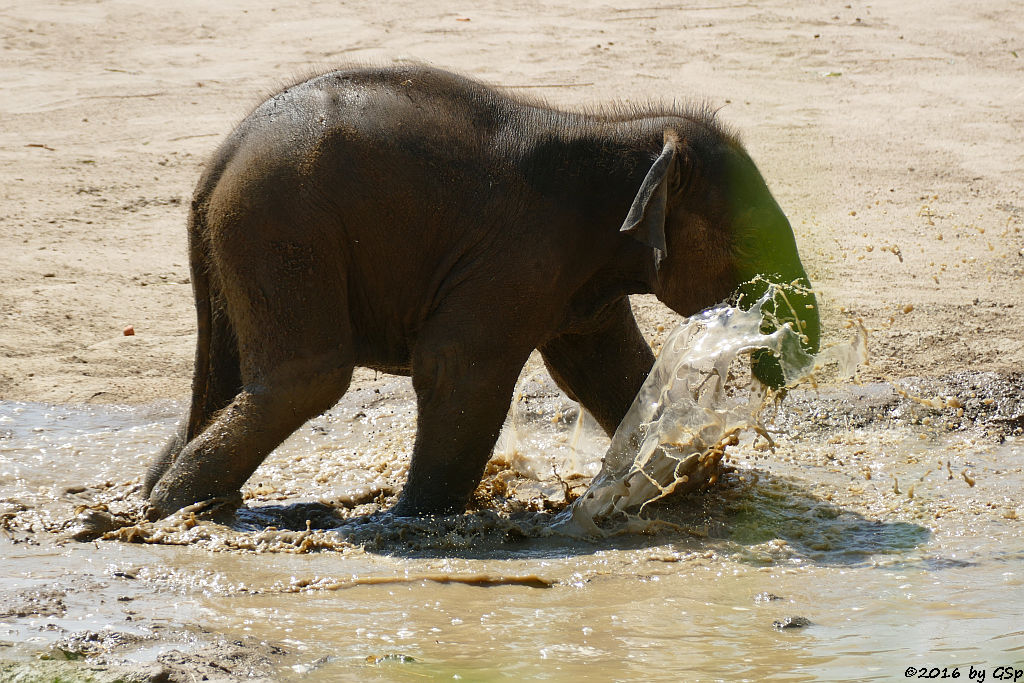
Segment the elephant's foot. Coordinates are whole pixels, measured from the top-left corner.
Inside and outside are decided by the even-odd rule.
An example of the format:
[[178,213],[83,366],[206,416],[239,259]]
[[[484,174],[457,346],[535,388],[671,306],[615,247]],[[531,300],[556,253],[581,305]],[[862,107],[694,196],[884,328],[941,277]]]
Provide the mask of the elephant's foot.
[[150,496],[144,513],[147,520],[156,521],[180,511],[187,512],[209,512],[218,508],[225,512],[229,511],[233,514],[236,509],[242,505],[242,497],[239,490],[235,490],[208,495],[197,495],[190,492],[163,486],[159,481]]

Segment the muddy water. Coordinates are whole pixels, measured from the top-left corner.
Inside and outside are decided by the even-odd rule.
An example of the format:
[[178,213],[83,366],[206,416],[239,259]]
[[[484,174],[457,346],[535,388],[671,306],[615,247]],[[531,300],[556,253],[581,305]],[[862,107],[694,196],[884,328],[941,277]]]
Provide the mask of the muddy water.
[[[528,380],[472,513],[427,525],[375,515],[400,489],[413,436],[413,398],[407,382],[385,379],[367,383],[328,414],[304,426],[264,464],[244,490],[245,506],[235,518],[219,510],[188,512],[156,524],[138,523],[137,487],[146,462],[171,432],[180,407],[110,408],[0,403],[0,659],[38,662],[39,655],[142,668],[160,665],[175,680],[262,677],[275,680],[569,679],[646,680],[889,680],[924,667],[987,668],[1024,663],[1024,506],[1024,442],[992,427],[1021,407],[983,394],[985,381],[958,384],[963,399],[923,405],[885,385],[796,391],[771,418],[777,445],[773,453],[747,438],[729,451],[733,470],[711,491],[646,510],[665,523],[658,531],[591,542],[545,533],[566,498],[583,492],[608,444],[539,373]],[[91,542],[69,540],[87,515],[100,513],[127,525]]]

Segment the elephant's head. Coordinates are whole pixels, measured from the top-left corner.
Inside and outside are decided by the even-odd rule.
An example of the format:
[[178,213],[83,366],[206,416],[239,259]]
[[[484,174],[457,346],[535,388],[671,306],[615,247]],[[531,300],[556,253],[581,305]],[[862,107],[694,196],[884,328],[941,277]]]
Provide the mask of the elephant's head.
[[[660,300],[681,315],[691,315],[734,295],[748,307],[764,292],[770,282],[801,286],[786,293],[786,304],[775,306],[775,318],[782,324],[789,322],[803,335],[803,346],[810,353],[818,352],[820,327],[816,300],[801,262],[791,225],[773,197],[759,171],[738,141],[718,130],[695,123],[684,128],[665,131],[663,150],[650,168],[621,229],[653,248],[654,262],[653,291]],[[759,352],[754,358],[754,374],[764,383],[778,389],[784,382],[778,360],[768,352]]]

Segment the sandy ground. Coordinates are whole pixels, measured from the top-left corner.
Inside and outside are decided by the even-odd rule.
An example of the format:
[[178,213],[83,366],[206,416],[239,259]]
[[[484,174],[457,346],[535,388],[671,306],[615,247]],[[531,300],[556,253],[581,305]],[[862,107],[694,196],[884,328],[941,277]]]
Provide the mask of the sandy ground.
[[[366,2],[178,2],[168,6],[124,0],[73,2],[9,2],[0,13],[0,321],[0,399],[58,402],[140,402],[185,396],[190,378],[194,325],[184,234],[187,205],[202,165],[224,134],[261,98],[297,75],[355,61],[379,63],[416,59],[539,95],[560,106],[656,98],[706,98],[738,129],[794,225],[805,264],[821,295],[828,339],[840,339],[845,317],[860,317],[873,330],[869,379],[938,376],[965,368],[1002,372],[1022,369],[1024,301],[1024,15],[1012,0],[996,0],[979,9],[952,2],[860,3],[775,1],[678,7],[668,3],[518,3],[502,9],[468,1],[449,11],[438,1],[402,8]],[[640,302],[642,325],[650,335],[669,315],[657,303]]]

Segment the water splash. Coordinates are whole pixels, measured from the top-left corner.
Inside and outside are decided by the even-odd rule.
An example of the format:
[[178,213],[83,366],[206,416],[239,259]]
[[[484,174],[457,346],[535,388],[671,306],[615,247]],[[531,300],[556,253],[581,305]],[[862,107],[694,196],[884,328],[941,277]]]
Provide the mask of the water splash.
[[726,447],[737,443],[740,432],[751,429],[771,442],[759,419],[760,410],[771,400],[771,392],[755,381],[749,391],[735,391],[728,383],[733,364],[757,349],[766,349],[778,357],[788,388],[811,377],[828,363],[838,363],[840,376],[852,376],[858,364],[866,362],[866,334],[862,326],[852,341],[827,348],[814,356],[803,351],[800,334],[790,324],[772,325],[774,332],[761,331],[777,300],[787,301],[780,287],[772,286],[746,311],[723,304],[687,319],[669,335],[651,372],[612,439],[601,470],[587,491],[554,521],[557,532],[602,536],[648,524],[636,515],[646,505],[670,494],[690,492],[715,483]]

